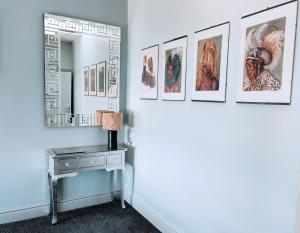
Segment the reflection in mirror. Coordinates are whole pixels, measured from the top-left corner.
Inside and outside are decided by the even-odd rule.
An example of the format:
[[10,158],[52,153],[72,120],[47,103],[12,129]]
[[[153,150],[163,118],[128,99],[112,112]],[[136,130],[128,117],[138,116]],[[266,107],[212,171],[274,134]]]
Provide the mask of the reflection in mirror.
[[45,14],[44,18],[45,46],[45,87],[46,123],[48,127],[96,126],[96,112],[102,110],[119,111],[119,75],[120,53],[120,28],[113,26],[55,15]]

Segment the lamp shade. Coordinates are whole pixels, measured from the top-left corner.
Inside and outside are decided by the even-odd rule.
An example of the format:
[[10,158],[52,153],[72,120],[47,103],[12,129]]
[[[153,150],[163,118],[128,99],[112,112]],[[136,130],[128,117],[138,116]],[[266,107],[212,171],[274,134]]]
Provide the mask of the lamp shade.
[[112,112],[114,113],[109,112],[110,113],[106,112],[102,113],[102,128],[106,130],[116,131],[122,129],[123,125],[123,115],[122,113]]
[[95,120],[96,126],[101,126],[102,124],[102,117],[103,113],[113,113],[113,111],[101,110],[96,110],[96,115]]

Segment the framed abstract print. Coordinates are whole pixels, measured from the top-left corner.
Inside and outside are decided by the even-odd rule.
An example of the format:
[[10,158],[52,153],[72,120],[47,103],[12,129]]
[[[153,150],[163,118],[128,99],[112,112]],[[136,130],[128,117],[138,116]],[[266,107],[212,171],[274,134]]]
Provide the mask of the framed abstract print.
[[229,23],[226,23],[196,32],[194,38],[194,66],[193,75],[192,96],[192,100],[225,102],[226,96],[226,87],[227,65],[228,46],[229,34]]
[[88,95],[92,96],[96,96],[96,70],[97,66],[95,65],[91,65],[89,71],[90,69],[90,94]]
[[163,43],[162,60],[163,65],[162,92],[162,100],[185,100],[186,63],[187,58],[187,36],[176,39]]
[[290,104],[293,68],[295,38],[297,9],[298,2],[291,2],[289,3],[280,5],[258,13],[243,17],[242,22],[239,75],[238,79],[237,102],[272,103]]
[[142,63],[141,76],[140,82],[141,90],[141,99],[157,99],[157,95],[158,77],[158,52],[159,50],[158,45],[154,45],[156,46],[149,47],[145,49],[141,50],[141,59]]
[[97,96],[101,97],[105,97],[106,95],[106,61],[97,64]]
[[84,77],[83,84],[83,88],[84,96],[88,96],[89,94],[89,67],[84,67],[83,70],[83,79]]

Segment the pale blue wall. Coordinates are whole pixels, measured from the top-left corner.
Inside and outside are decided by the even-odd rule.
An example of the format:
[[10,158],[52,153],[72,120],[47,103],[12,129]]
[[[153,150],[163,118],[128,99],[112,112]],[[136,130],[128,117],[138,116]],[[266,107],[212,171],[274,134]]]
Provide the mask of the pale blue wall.
[[[297,36],[292,104],[287,106],[277,105],[235,104],[238,66],[242,63],[238,60],[240,39],[240,17],[283,2],[282,0],[262,0],[258,1],[234,0],[221,1],[217,0],[150,0],[152,1],[128,0],[128,70],[127,103],[128,110],[133,112],[134,125],[132,135],[135,149],[134,158],[134,194],[133,203],[139,199],[145,202],[168,223],[182,233],[293,233],[295,227],[300,150],[300,69],[299,65],[300,41],[299,29]],[[189,36],[188,46],[187,85],[187,102],[166,101],[150,101],[140,100],[138,95],[141,73],[140,49],[186,34]],[[231,28],[229,48],[227,103],[190,102],[193,47],[192,32],[231,20]]]
[[[106,133],[97,128],[51,129],[46,128],[44,122],[44,81],[43,77],[44,73],[43,26],[43,13],[49,12],[79,18],[97,21],[122,27],[122,57],[123,63],[121,71],[122,98],[121,109],[125,109],[126,62],[127,14],[127,1],[119,0],[28,0],[24,1],[16,0],[0,0],[0,114],[0,213],[12,210],[48,204],[47,173],[47,158],[45,152],[47,148],[100,144],[104,144],[106,140]],[[63,186],[64,194],[63,199],[69,199],[110,192],[109,177],[105,172],[94,171],[82,174],[73,179],[66,179]],[[123,132],[119,137],[121,143],[123,140]]]

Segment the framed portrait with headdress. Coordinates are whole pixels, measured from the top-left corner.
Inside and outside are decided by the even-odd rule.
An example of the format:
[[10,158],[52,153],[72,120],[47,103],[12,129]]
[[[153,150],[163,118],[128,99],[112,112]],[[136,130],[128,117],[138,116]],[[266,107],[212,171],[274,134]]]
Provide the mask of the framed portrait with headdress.
[[141,50],[141,55],[142,67],[141,71],[140,88],[141,92],[140,97],[142,99],[157,99],[158,93],[157,95],[158,85],[158,59],[159,55],[158,54],[159,50],[158,45],[155,45]]
[[90,84],[89,95],[92,96],[96,96],[97,94],[96,85],[97,87],[96,73],[97,65],[91,65],[89,69],[90,75],[89,73],[90,79]]
[[241,46],[240,51],[241,65],[239,68],[239,77],[237,91],[237,102],[272,103],[290,104],[291,98],[291,94],[293,70],[294,50],[298,1],[279,5],[257,13],[242,17]]
[[106,61],[103,61],[97,64],[97,96],[101,97],[105,97],[106,95],[106,72],[107,74],[106,67]]
[[192,96],[192,100],[208,101],[225,102],[226,96],[226,87],[227,65],[228,46],[229,34],[229,22],[221,24],[212,27],[195,32],[194,39],[194,64],[193,75]]
[[83,70],[83,92],[84,96],[89,96],[89,67],[84,67]]
[[162,90],[162,100],[185,100],[186,71],[187,43],[187,36],[186,36],[168,41],[163,44],[162,59],[163,67]]

